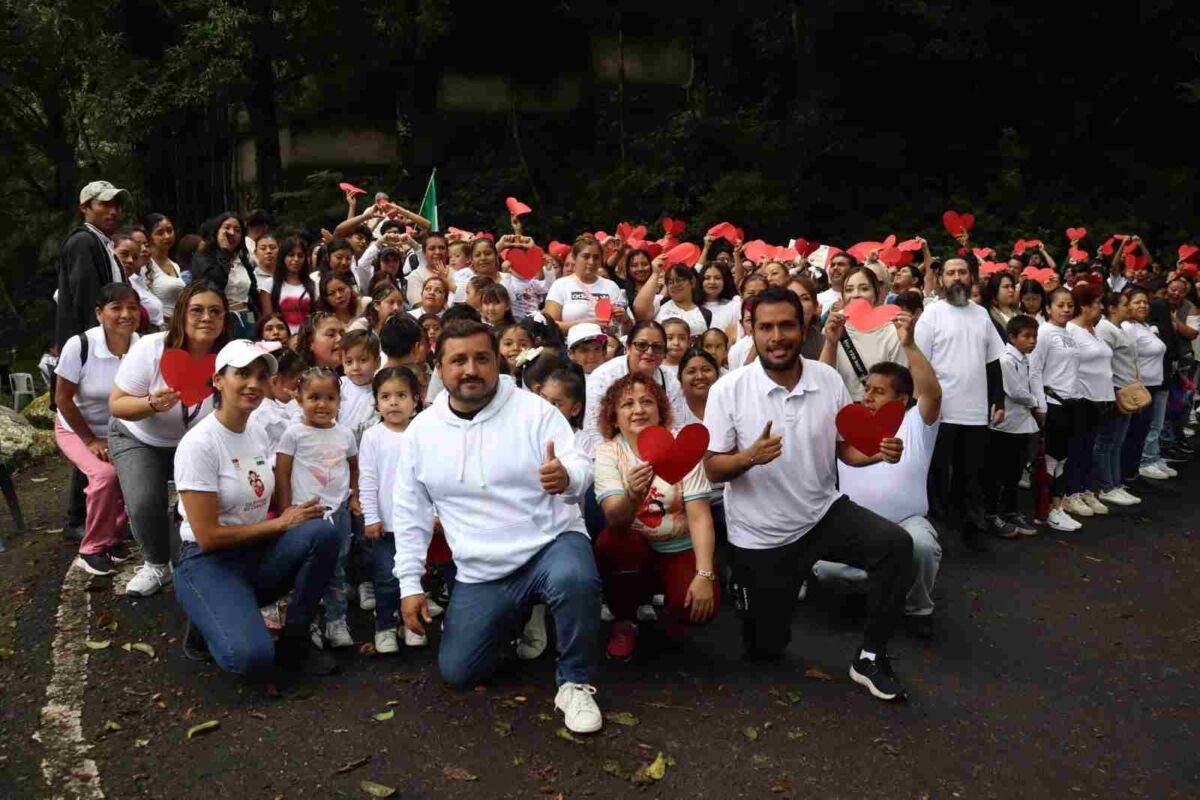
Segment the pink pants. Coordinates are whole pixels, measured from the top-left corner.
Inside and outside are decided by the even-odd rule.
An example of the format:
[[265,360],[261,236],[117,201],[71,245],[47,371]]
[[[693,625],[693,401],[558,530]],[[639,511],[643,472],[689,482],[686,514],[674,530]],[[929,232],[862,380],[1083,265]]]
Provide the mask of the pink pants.
[[111,462],[103,461],[93,454],[79,436],[65,427],[56,418],[55,427],[56,440],[61,451],[88,479],[86,490],[86,524],[84,537],[78,551],[84,554],[102,554],[120,543],[118,532],[127,522],[127,516],[115,468]]

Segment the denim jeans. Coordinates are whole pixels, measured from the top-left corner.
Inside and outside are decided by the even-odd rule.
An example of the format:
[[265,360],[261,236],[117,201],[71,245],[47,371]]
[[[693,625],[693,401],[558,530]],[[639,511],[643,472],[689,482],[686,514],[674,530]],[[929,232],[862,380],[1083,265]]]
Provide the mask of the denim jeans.
[[399,584],[393,573],[395,557],[395,544],[393,532],[384,532],[379,539],[371,541],[371,546],[368,552],[372,562],[371,578],[374,589],[376,602],[375,615],[375,630],[380,631],[397,628],[399,621]]
[[1165,388],[1155,389],[1152,393],[1151,414],[1149,422],[1149,426],[1141,455],[1141,466],[1148,466],[1162,462],[1162,458],[1159,445],[1161,432],[1164,424],[1169,391]]
[[114,417],[110,421],[108,440],[111,460],[115,468],[133,534],[142,547],[145,562],[163,566],[172,561],[172,555],[178,553],[178,535],[174,528],[168,506],[167,483],[173,479],[174,447],[157,447],[145,444],[130,433],[121,421]]
[[273,663],[274,645],[259,608],[292,591],[292,598],[287,610],[287,626],[306,629],[316,615],[317,607],[333,573],[340,534],[329,521],[320,519],[303,523],[272,540],[206,553],[193,543],[184,543],[174,575],[175,595],[191,621],[202,634],[217,665],[229,672],[244,675],[259,674]]
[[1154,411],[1152,402],[1131,416],[1128,430],[1121,448],[1121,463],[1122,483],[1128,483],[1138,478],[1144,444],[1150,427]]
[[1066,495],[1070,496],[1092,490],[1094,482],[1094,460],[1095,444],[1102,414],[1103,404],[1084,399],[1078,401],[1077,413],[1077,427],[1070,441],[1065,470]]
[[453,685],[470,686],[488,678],[503,660],[506,649],[517,633],[525,611],[534,604],[545,603],[553,614],[558,649],[557,682],[590,683],[597,662],[600,640],[600,582],[589,539],[582,532],[565,532],[537,553],[523,566],[508,576],[483,583],[456,582],[445,616],[438,659],[443,679]]
[[1094,454],[1095,477],[1101,492],[1106,492],[1122,484],[1121,453],[1123,443],[1129,430],[1132,415],[1119,413],[1114,404],[1103,418],[1096,439]]
[[329,512],[326,518],[334,527],[339,537],[336,563],[332,577],[324,594],[324,617],[326,623],[346,618],[347,609],[347,595],[346,570],[351,542],[351,515],[347,501],[338,508]]

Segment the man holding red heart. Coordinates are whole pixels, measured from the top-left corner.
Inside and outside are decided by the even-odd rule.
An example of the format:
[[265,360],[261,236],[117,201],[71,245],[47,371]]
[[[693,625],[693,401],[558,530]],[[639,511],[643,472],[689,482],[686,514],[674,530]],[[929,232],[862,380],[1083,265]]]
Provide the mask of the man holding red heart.
[[792,618],[800,588],[819,559],[839,561],[867,571],[870,583],[865,639],[849,670],[851,678],[881,700],[902,700],[907,694],[892,670],[885,648],[900,619],[913,575],[913,541],[904,529],[853,502],[837,489],[838,460],[851,466],[900,461],[905,448],[900,440],[889,440],[877,456],[869,457],[838,437],[834,418],[850,401],[841,378],[833,367],[800,357],[806,318],[799,298],[791,291],[772,287],[757,296],[751,307],[752,330],[759,361],[727,374],[711,388],[704,421],[711,438],[704,465],[710,482],[726,482],[724,494],[729,540],[733,553],[733,595],[743,623],[743,642],[751,659],[779,659],[790,640]]

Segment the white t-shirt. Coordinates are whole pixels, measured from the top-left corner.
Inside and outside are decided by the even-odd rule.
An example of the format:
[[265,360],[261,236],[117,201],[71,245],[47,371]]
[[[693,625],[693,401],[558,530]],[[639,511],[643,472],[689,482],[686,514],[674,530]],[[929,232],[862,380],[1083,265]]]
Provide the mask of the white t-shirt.
[[167,274],[152,259],[143,270],[152,278],[147,283],[151,292],[158,298],[162,305],[162,313],[168,317],[172,316],[176,299],[186,285],[180,275],[181,269],[178,264],[168,259],[168,263],[174,271],[174,275]]
[[[468,267],[457,271],[452,274],[452,280],[456,287],[452,303],[466,303],[467,289],[470,281],[476,274],[473,268]],[[512,283],[512,276],[508,273],[501,272],[493,279],[498,283],[504,286],[509,294],[511,304],[514,300],[514,293]],[[418,293],[418,305],[419,303],[419,291]],[[449,301],[446,305],[452,305]]]
[[943,390],[942,422],[960,425],[987,425],[989,420],[987,374],[987,364],[999,359],[1005,346],[985,309],[970,303],[963,307],[955,306],[948,302],[937,302],[926,307],[915,328],[915,343],[931,363]]
[[822,316],[826,315],[834,305],[842,296],[840,291],[833,288],[818,293],[816,300],[819,304]]
[[557,302],[561,307],[561,322],[568,322],[595,317],[595,306],[601,299],[608,299],[614,307],[628,309],[628,301],[624,292],[615,282],[599,276],[592,284],[585,284],[574,274],[557,279],[550,288],[546,298],[547,302]]
[[[890,323],[870,331],[860,332],[847,323],[846,330],[862,362],[863,367],[868,370],[875,364],[886,361],[908,367],[908,358],[900,342],[894,326]],[[864,394],[863,382],[856,373],[842,343],[837,342],[836,369],[842,378],[853,401],[860,402]]]
[[249,274],[239,260],[231,262],[225,293],[231,309],[242,306],[248,306],[249,302],[250,280]]
[[1075,341],[1079,355],[1078,378],[1083,396],[1089,400],[1099,402],[1112,402],[1115,398],[1112,364],[1113,351],[1109,345],[1097,335],[1071,321],[1067,326],[1068,332]]
[[139,303],[146,311],[150,324],[156,328],[162,327],[164,312],[162,302],[147,286],[141,273],[129,276],[129,282],[139,296]]
[[760,361],[730,372],[718,380],[710,390],[704,422],[710,433],[709,451],[723,453],[746,449],[759,437],[769,421],[773,423],[772,434],[782,436],[782,455],[773,462],[753,467],[725,485],[724,496],[730,544],[749,549],[774,549],[798,540],[819,522],[838,497],[836,455],[838,436],[834,422],[837,412],[850,401],[841,378],[831,366],[803,358],[802,376],[791,392],[769,379]]
[[863,467],[853,467],[838,461],[839,487],[852,501],[895,523],[913,516],[925,516],[928,512],[926,482],[940,423],[925,424],[918,407],[914,405],[906,413],[896,436],[904,442],[904,448],[899,462],[894,464],[882,462]]
[[[88,339],[88,360],[81,366],[81,343],[79,335],[73,336],[63,345],[55,372],[59,376],[77,385],[75,403],[94,436],[103,439],[108,439],[109,409],[108,402],[114,380],[122,360],[109,351],[103,327],[97,326],[87,330],[83,335]],[[58,422],[68,431],[73,430],[60,410],[57,415]],[[131,339],[131,346],[139,339],[138,334],[134,333]]]
[[1163,356],[1167,346],[1159,337],[1156,331],[1147,324],[1131,320],[1127,320],[1121,323],[1121,328],[1133,338],[1137,347],[1138,365],[1141,383],[1149,389],[1160,387],[1164,380]]
[[[223,526],[234,526],[258,523],[266,521],[275,485],[275,479],[260,439],[250,431],[235,433],[227,428],[214,416],[208,416],[184,436],[175,453],[174,479],[178,492],[193,491],[216,493],[218,500],[218,523]],[[196,542],[195,535],[190,525],[184,502],[180,499],[177,509],[182,518],[179,537],[186,542]]]
[[1065,327],[1061,327],[1045,321],[1039,328],[1036,347],[1029,357],[1031,385],[1042,409],[1048,404],[1059,405],[1059,401],[1053,395],[1066,399],[1076,399],[1082,396],[1078,373],[1079,351],[1075,340]]
[[268,273],[262,270],[260,266],[255,266],[254,275],[257,288],[257,291],[270,294],[273,288],[274,277],[273,273]]
[[278,453],[287,454],[293,458],[291,477],[292,503],[302,503],[316,496],[327,509],[336,510],[349,498],[351,486],[348,458],[357,456],[358,449],[353,432],[337,422],[331,428],[314,428],[302,422],[293,424],[284,433],[276,449]]
[[730,371],[746,365],[744,361],[754,346],[754,340],[752,336],[744,336],[733,343],[730,347],[727,356]]
[[392,431],[384,423],[378,423],[366,429],[362,436],[360,454],[360,500],[366,525],[382,522],[385,531],[392,532],[394,488],[403,432]]
[[740,296],[735,296],[732,300],[724,301],[709,301],[702,305],[712,313],[712,321],[709,327],[719,329],[728,334],[731,326],[736,325],[740,328],[742,305]]
[[247,423],[247,432],[258,437],[264,452],[268,454],[270,463],[273,469],[275,457],[276,447],[286,429],[299,419],[299,408],[294,400],[284,403],[268,397],[251,414]]
[[512,302],[512,312],[515,319],[519,321],[531,315],[539,309],[542,300],[551,281],[544,278],[529,280],[512,273],[508,273],[508,285]]
[[[160,363],[165,347],[166,332],[159,332],[140,338],[121,361],[113,383],[124,392],[135,397],[147,397],[155,391],[169,388],[161,374]],[[157,447],[176,447],[186,432],[212,413],[212,394],[197,405],[185,407],[181,401],[167,411],[157,412],[138,420],[121,420],[121,424],[136,438],[145,444]]]
[[[671,299],[660,305],[655,316],[655,320],[660,323],[672,318],[678,318],[688,323],[692,336],[700,336],[709,328],[709,324],[705,319],[699,307],[695,306],[686,311],[680,307]],[[659,299],[656,296],[656,304]]]
[[350,429],[355,436],[356,441],[360,441],[364,431],[376,423],[378,417],[376,413],[373,391],[371,383],[360,386],[355,384],[348,377],[344,376],[340,378],[340,393],[341,399],[338,412],[338,424]]

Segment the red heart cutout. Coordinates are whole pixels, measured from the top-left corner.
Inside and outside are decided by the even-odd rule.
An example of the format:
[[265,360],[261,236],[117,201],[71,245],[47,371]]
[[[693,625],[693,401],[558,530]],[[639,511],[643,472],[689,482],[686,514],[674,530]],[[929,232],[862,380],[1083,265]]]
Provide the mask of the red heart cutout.
[[1070,261],[1079,263],[1080,262],[1086,262],[1089,258],[1089,253],[1086,251],[1075,247],[1071,247],[1068,252],[1068,257]]
[[1025,253],[1026,247],[1026,242],[1023,240],[1019,240],[1014,244],[1013,251],[1014,255],[1021,255]]
[[1190,278],[1195,279],[1200,271],[1197,264],[1193,263],[1184,263],[1179,270]]
[[889,234],[882,243],[883,249],[894,247],[896,243],[896,236],[893,234]]
[[540,274],[543,268],[545,255],[544,251],[538,246],[534,246],[527,249],[515,248],[508,248],[502,254],[503,259],[508,261],[512,272],[527,280],[533,280]]
[[686,225],[685,220],[676,220],[665,216],[662,221],[662,227],[665,234],[669,237],[676,237],[684,232]]
[[915,238],[901,242],[897,245],[897,249],[906,252],[915,252],[921,250],[922,246],[920,240]]
[[475,237],[473,233],[451,226],[447,230],[447,236],[451,241],[462,240],[470,240]]
[[664,250],[663,244],[655,243],[645,243],[642,249],[646,250],[652,260],[661,255]]
[[1033,240],[1025,240],[1025,245],[1027,249],[1034,248],[1039,248],[1043,246],[1042,240],[1035,239]]
[[366,190],[357,187],[347,182],[340,182],[338,185],[342,192],[350,192],[354,194],[367,194]]
[[616,229],[616,236],[621,239],[624,240],[631,238],[633,227],[629,222],[620,222]]
[[1099,253],[1103,255],[1110,256],[1114,253],[1118,243],[1123,241],[1127,236],[1123,234],[1114,234],[1103,243],[1099,249]]
[[719,238],[725,238],[731,245],[739,240],[739,230],[729,222],[722,222],[714,226],[707,231],[708,235]]
[[678,483],[691,472],[705,455],[709,441],[709,432],[703,424],[693,423],[682,428],[676,438],[663,426],[652,426],[642,431],[638,437],[638,450],[643,460],[652,465],[657,476],[670,484]]
[[805,257],[809,256],[820,247],[819,243],[814,242],[810,242],[802,238],[796,238],[793,245],[794,249],[801,255]]
[[596,319],[603,323],[607,323],[611,319],[613,308],[610,298],[602,298],[595,304],[594,315]]
[[796,250],[790,247],[782,246],[774,248],[773,258],[781,262],[788,263],[794,261],[799,255]]
[[1074,244],[1086,237],[1087,231],[1085,228],[1079,227],[1077,228],[1070,228],[1066,229],[1066,235],[1069,241]]
[[892,321],[901,310],[898,306],[888,304],[873,307],[866,299],[856,298],[846,305],[843,311],[844,318],[856,329],[862,332],[872,331]]
[[527,204],[523,203],[515,198],[510,196],[505,201],[507,209],[511,216],[517,217],[531,212],[531,208]]
[[869,241],[864,241],[856,244],[845,251],[861,263],[865,262],[869,256],[871,252],[883,249],[883,242]]
[[597,241],[603,245],[611,236],[607,233],[603,231],[596,231],[593,236]]
[[187,351],[180,349],[169,349],[164,352],[159,364],[162,376],[168,387],[180,393],[182,403],[190,406],[201,402],[213,393],[211,379],[215,371],[216,354],[211,353],[198,360],[193,359]]
[[757,263],[769,257],[773,249],[770,245],[761,240],[755,240],[745,244],[742,250],[743,256],[752,262]]
[[994,256],[996,252],[991,248],[973,248],[972,251],[976,258],[982,261],[983,260],[990,256]]
[[1198,260],[1197,257],[1200,253],[1200,248],[1195,245],[1185,243],[1178,248],[1178,254],[1179,260],[1190,263],[1194,263]]
[[914,259],[912,251],[905,251],[901,250],[897,247],[886,247],[879,253],[879,260],[892,269],[897,269],[902,266],[912,263]]
[[986,276],[1007,270],[1008,266],[1005,262],[996,263],[994,262],[983,262],[978,269],[981,276]]
[[1022,277],[1033,280],[1044,286],[1046,285],[1050,278],[1056,274],[1054,269],[1049,267],[1041,268],[1027,267],[1021,273]]
[[678,263],[683,263],[689,266],[694,266],[699,259],[701,251],[697,245],[686,242],[676,246],[667,252],[665,265],[668,266]]
[[974,227],[974,216],[968,213],[962,214],[952,210],[945,211],[942,218],[945,228],[952,236],[956,237],[965,232],[969,232]]
[[1138,272],[1143,270],[1149,265],[1150,261],[1149,257],[1143,253],[1138,253],[1136,250],[1131,252],[1127,252],[1124,257],[1124,261],[1126,269],[1133,272]]
[[893,401],[882,405],[875,414],[861,404],[851,404],[843,407],[835,417],[836,427],[843,439],[867,456],[874,456],[880,452],[880,446],[883,439],[893,437],[902,423],[906,410],[904,404],[899,401]]
[[560,260],[564,260],[571,251],[572,247],[571,245],[555,241],[551,241],[548,246],[548,250],[552,255]]

